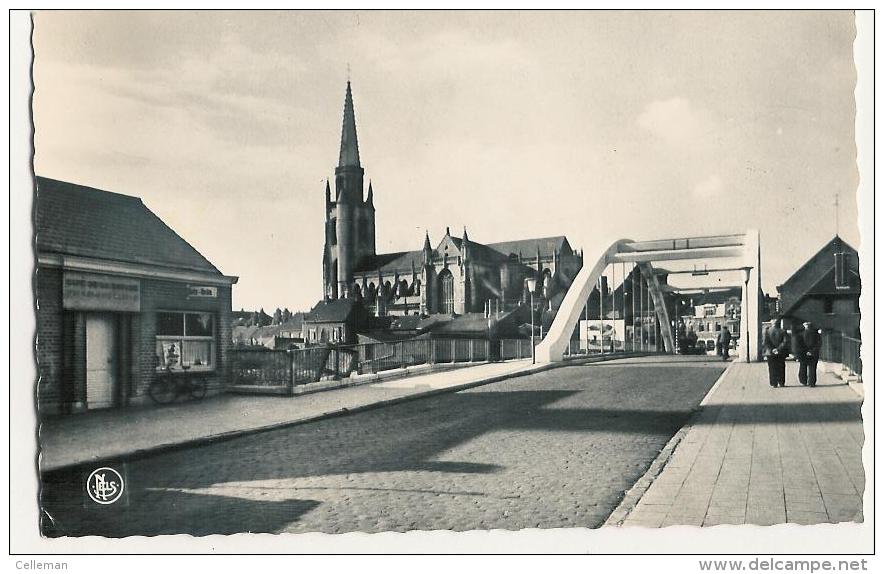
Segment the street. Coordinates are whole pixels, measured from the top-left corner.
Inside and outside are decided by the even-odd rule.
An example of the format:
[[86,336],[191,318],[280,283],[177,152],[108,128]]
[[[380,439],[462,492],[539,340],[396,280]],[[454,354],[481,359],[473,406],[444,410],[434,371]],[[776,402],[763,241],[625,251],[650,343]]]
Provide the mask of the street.
[[655,356],[582,366],[572,365],[451,394],[438,395],[347,416],[333,418],[110,466],[121,471],[126,481],[125,495],[114,504],[98,506],[87,500],[80,484],[93,467],[66,469],[44,474],[43,529],[47,536],[82,535],[124,536],[186,533],[201,535],[246,532],[323,532],[551,528],[600,526],[674,433],[682,426],[727,365],[704,357]]

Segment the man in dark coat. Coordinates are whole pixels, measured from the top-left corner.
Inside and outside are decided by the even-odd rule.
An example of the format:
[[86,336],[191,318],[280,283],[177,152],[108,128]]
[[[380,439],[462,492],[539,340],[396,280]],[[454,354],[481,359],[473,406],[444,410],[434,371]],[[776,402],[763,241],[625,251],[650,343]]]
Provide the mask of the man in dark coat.
[[803,385],[815,387],[817,380],[817,365],[819,358],[821,346],[821,337],[819,331],[809,322],[805,322],[803,333],[798,336],[802,339],[799,345],[799,350],[800,354],[798,358],[800,362],[799,371],[799,382]]
[[721,348],[721,355],[724,360],[728,360],[729,356],[729,352],[732,336],[727,326],[724,326],[719,334],[719,340]]
[[804,354],[803,345],[803,327],[800,323],[794,325],[790,335],[790,345],[791,353],[795,361],[800,361],[800,357]]
[[788,339],[786,333],[781,326],[781,322],[779,319],[765,332],[764,339],[764,354],[768,362],[769,378],[769,385],[775,388],[785,386],[785,360],[788,353]]

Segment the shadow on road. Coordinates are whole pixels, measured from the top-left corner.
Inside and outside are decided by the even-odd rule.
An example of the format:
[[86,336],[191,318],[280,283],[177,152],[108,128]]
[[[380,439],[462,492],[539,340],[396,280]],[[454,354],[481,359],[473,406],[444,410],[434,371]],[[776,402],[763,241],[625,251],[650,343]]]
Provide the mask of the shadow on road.
[[[411,492],[458,491],[458,481],[469,475],[501,475],[502,485],[527,473],[543,472],[544,461],[534,452],[518,455],[535,440],[553,450],[560,445],[577,445],[592,468],[602,464],[617,481],[631,484],[662,445],[685,423],[723,367],[719,365],[705,369],[689,369],[661,381],[653,369],[625,368],[592,377],[592,365],[563,377],[561,370],[460,393],[445,394],[346,416],[241,437],[224,442],[148,457],[125,464],[129,502],[106,513],[84,510],[82,479],[89,466],[43,473],[42,506],[53,518],[42,523],[47,536],[97,534],[117,537],[137,534],[188,533],[272,532],[295,521],[321,503],[315,500],[256,500],[262,487],[274,488],[273,483],[293,485],[292,480],[338,475],[340,489],[397,491],[363,481],[362,475],[383,473],[440,474],[438,479],[428,478],[430,489],[411,488]],[[496,441],[484,450],[456,450],[465,460],[445,460],[458,447],[493,432]],[[208,493],[181,492],[234,483],[249,484],[230,496]],[[613,486],[611,491],[595,493],[602,500],[616,500],[620,493]],[[640,462],[618,453],[631,449],[642,453]],[[315,494],[307,487],[290,489],[292,496],[297,492]],[[495,449],[509,454],[503,459]],[[515,468],[500,465],[504,460]]]

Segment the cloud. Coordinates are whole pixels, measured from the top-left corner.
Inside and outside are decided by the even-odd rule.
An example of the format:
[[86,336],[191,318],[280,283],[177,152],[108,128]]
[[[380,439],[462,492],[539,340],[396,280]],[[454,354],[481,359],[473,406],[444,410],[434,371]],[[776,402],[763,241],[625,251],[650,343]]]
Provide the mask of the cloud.
[[674,146],[681,146],[693,144],[706,137],[713,129],[714,123],[710,113],[706,111],[694,108],[686,98],[676,97],[671,99],[654,101],[647,105],[637,119],[637,124],[641,127]]
[[693,196],[698,199],[710,199],[720,194],[723,188],[722,181],[718,175],[713,175],[708,178],[696,184],[691,192]]

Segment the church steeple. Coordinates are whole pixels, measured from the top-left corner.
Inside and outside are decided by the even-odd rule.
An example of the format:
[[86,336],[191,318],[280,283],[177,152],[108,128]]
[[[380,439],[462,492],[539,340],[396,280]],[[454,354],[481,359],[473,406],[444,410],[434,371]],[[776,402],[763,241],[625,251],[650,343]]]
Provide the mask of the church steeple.
[[327,214],[329,228],[335,236],[328,247],[330,251],[329,268],[334,267],[336,272],[336,288],[330,289],[335,297],[347,297],[353,285],[353,270],[361,258],[375,255],[374,207],[363,200],[363,181],[364,171],[360,163],[351,83],[348,80],[345,94],[339,163],[335,170],[334,202],[330,207]]
[[347,167],[361,167],[359,155],[354,108],[350,81],[348,79],[346,90],[343,118],[343,122],[339,160],[338,168]]

